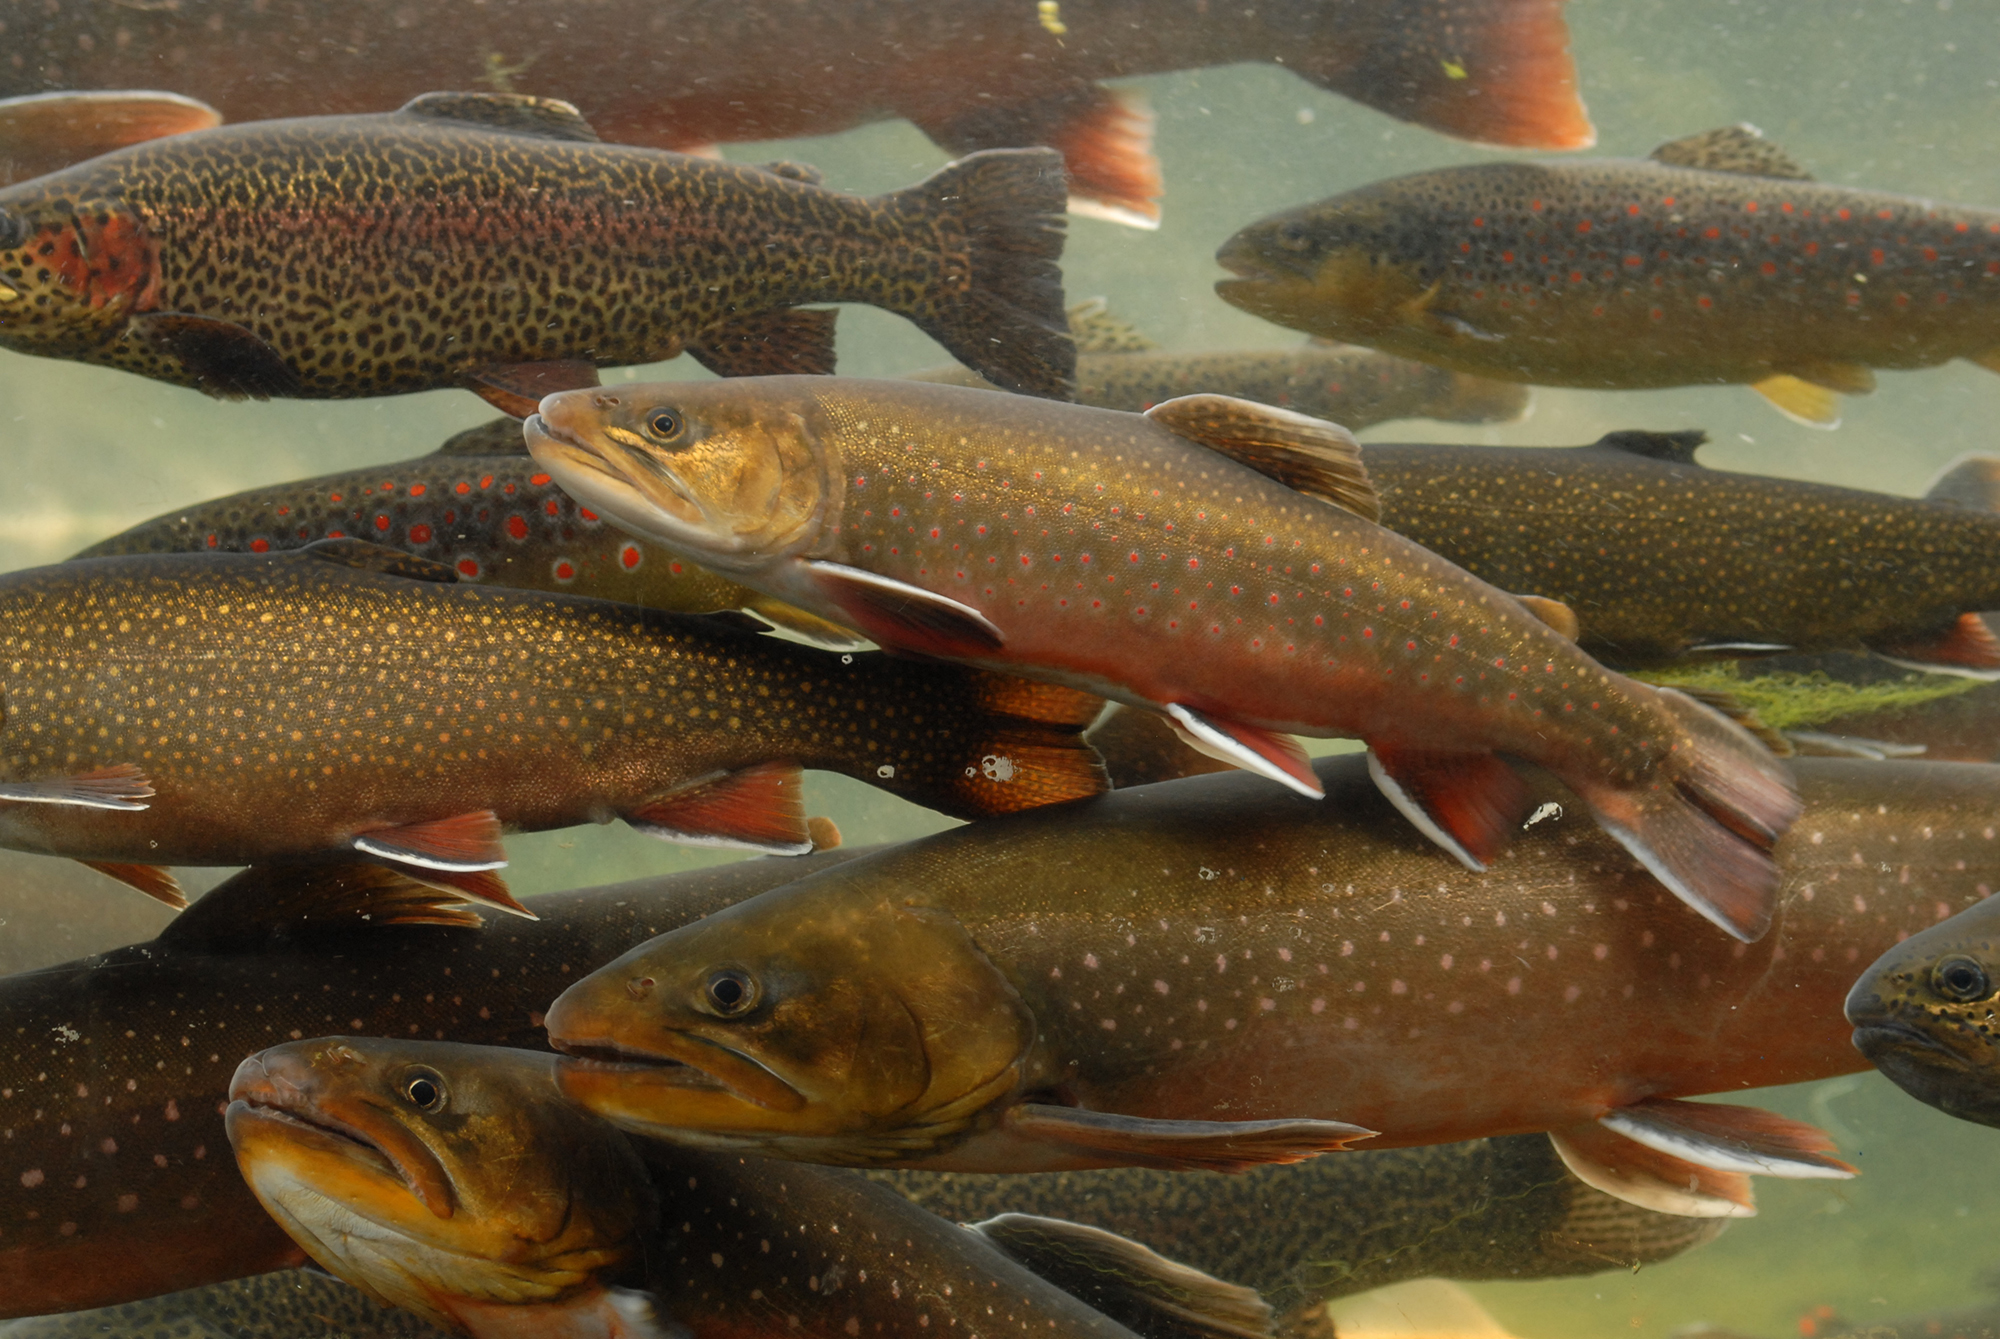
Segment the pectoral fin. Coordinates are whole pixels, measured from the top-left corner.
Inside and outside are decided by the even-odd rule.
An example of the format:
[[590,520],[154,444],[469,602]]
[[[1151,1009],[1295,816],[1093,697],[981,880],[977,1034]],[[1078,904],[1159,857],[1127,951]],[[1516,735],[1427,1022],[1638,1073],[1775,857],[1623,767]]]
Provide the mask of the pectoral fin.
[[814,560],[805,564],[823,595],[858,629],[884,648],[948,658],[982,657],[1002,648],[1005,639],[1000,629],[977,610],[958,601],[890,578],[838,563]]
[[1526,817],[1530,799],[1527,786],[1511,766],[1492,753],[1428,751],[1371,744],[1367,759],[1371,776],[1384,797],[1429,838],[1474,872],[1481,872]]
[[278,350],[244,326],[196,314],[173,312],[156,312],[132,317],[126,326],[131,337],[147,342],[176,359],[204,393],[223,399],[265,398],[297,396],[301,388],[297,375]]
[[749,613],[770,626],[823,649],[846,652],[871,650],[874,644],[859,633],[785,602],[767,597],[759,597],[746,606]]
[[206,953],[257,952],[281,934],[295,943],[321,934],[347,934],[358,930],[410,925],[426,925],[478,930],[485,922],[455,890],[443,890],[411,878],[404,870],[372,862],[357,861],[333,864],[251,866],[205,894],[161,933],[160,940]]
[[1837,428],[1841,421],[1838,395],[1832,390],[1795,375],[1780,373],[1751,384],[1752,388],[1790,419],[1811,427],[1830,429]]
[[1198,712],[1179,704],[1168,704],[1165,712],[1183,741],[1199,753],[1268,778],[1313,799],[1324,798],[1324,790],[1302,745],[1288,735]]
[[1154,1120],[1045,1104],[1021,1104],[1008,1109],[1004,1122],[1010,1135],[1060,1147],[1075,1155],[1099,1161],[1102,1166],[1140,1166],[1168,1170],[1243,1171],[1262,1164],[1299,1162],[1326,1152],[1340,1151],[1356,1140],[1372,1137],[1375,1132],[1340,1122],[1301,1119],[1234,1122]]
[[511,895],[502,879],[493,872],[507,863],[501,840],[502,830],[497,815],[489,809],[424,822],[386,826],[357,833],[350,841],[353,849],[388,864],[421,883],[457,892],[465,897],[529,919],[537,917]]
[[1857,1173],[1851,1165],[1826,1155],[1833,1141],[1816,1127],[1757,1109],[1721,1104],[1653,1099],[1615,1110],[1599,1120],[1550,1132],[1558,1153],[1578,1177],[1599,1190],[1655,1211],[1698,1217],[1742,1217],[1755,1215],[1755,1204],[1748,1177],[1752,1173],[1786,1178],[1849,1178]]
[[183,890],[169,870],[163,867],[141,864],[84,860],[80,863],[141,892],[175,910],[182,910],[189,905]]
[[779,855],[803,855],[815,848],[803,805],[803,773],[795,762],[768,762],[730,772],[713,773],[649,802],[624,816],[627,823],[646,834],[681,844],[749,849]]
[[1569,606],[1559,600],[1533,595],[1516,595],[1514,598],[1545,624],[1564,637],[1572,641],[1576,640],[1580,632],[1580,620]]
[[145,801],[157,793],[135,764],[121,763],[76,774],[0,784],[0,801],[62,805],[114,811],[143,811],[150,807]]
[[590,362],[579,360],[552,360],[538,362],[488,365],[466,370],[460,374],[460,383],[495,408],[517,419],[524,419],[535,412],[542,398],[555,392],[596,387],[601,384],[597,367]]
[[719,377],[807,374],[828,375],[834,373],[836,310],[804,308],[775,310],[744,315],[709,330],[687,344],[686,352]]

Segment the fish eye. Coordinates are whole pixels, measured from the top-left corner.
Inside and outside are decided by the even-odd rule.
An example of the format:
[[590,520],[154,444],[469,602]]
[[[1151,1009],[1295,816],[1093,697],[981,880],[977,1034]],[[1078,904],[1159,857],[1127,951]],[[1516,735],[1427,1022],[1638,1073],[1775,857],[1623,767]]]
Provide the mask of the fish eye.
[[672,410],[663,408],[650,411],[644,421],[644,429],[646,436],[658,441],[669,441],[681,434],[684,425],[681,417]]
[[435,1113],[443,1109],[446,1102],[446,1090],[443,1078],[435,1071],[423,1066],[410,1071],[405,1077],[402,1084],[402,1093],[406,1100],[423,1111]]
[[709,975],[704,990],[704,1001],[711,1012],[723,1017],[733,1017],[745,1013],[757,1003],[759,995],[755,979],[747,972],[739,968],[730,967],[716,970]]
[[1278,226],[1277,233],[1279,244],[1287,249],[1303,251],[1310,245],[1309,230],[1304,222],[1297,220],[1290,220]]
[[1979,963],[1967,957],[1955,956],[1940,961],[1932,971],[1933,985],[1939,995],[1956,1002],[1971,1002],[1987,996],[1992,991],[1987,973]]

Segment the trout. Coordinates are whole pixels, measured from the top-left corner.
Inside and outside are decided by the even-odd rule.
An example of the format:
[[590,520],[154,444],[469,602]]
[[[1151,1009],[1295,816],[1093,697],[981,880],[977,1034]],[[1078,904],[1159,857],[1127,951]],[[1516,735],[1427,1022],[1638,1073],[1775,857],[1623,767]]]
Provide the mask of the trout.
[[1375,523],[1378,504],[1352,435],[1323,421],[1222,396],[1187,396],[1135,415],[953,387],[774,377],[690,388],[665,383],[551,395],[525,426],[530,451],[581,504],[762,591],[862,632],[883,647],[1035,676],[1168,714],[1196,747],[1315,797],[1320,787],[1294,734],[1363,738],[1377,782],[1405,816],[1472,869],[1484,868],[1528,813],[1527,788],[1500,754],[1546,765],[1672,890],[1733,936],[1754,941],[1769,923],[1776,872],[1767,850],[1797,812],[1789,777],[1751,736],[1706,707],[1608,672],[1518,600]]
[[1547,1130],[1567,1165],[1591,1186],[1657,1210],[1702,1217],[1750,1212],[1748,1174],[1847,1176],[1819,1131],[1754,1109],[1679,1099],[1861,1070],[1838,1009],[1859,965],[1906,935],[1983,898],[2000,868],[2000,770],[1966,766],[1803,760],[1796,766],[1807,809],[1777,850],[1785,888],[1774,931],[1754,946],[1690,932],[1692,916],[1544,781],[1532,825],[1487,874],[1473,876],[1410,830],[1371,786],[1361,757],[1319,759],[1329,803],[1273,795],[1249,776],[1200,777],[1114,793],[1086,804],[944,833],[792,883],[641,946],[566,989],[546,1015],[569,1096],[648,1136],[812,1161],[994,1172],[1126,1164],[1219,1170],[1310,1155],[1336,1141],[1318,1121],[1352,1122],[1379,1133],[1369,1146],[1393,1147]]
[[294,1269],[216,1284],[111,1307],[0,1323],[0,1339],[143,1339],[147,1336],[199,1336],[203,1339],[443,1339],[444,1333],[409,1312],[376,1303],[354,1287],[316,1270]]
[[170,93],[120,90],[88,93],[53,92],[0,99],[0,186],[29,179],[131,144],[219,125],[222,118],[214,109],[199,101]]
[[683,614],[740,610],[820,645],[850,651],[865,645],[852,633],[605,525],[597,514],[577,505],[527,456],[518,419],[502,418],[455,435],[427,457],[252,490],[169,512],[80,551],[79,558],[182,552],[266,553],[305,547],[320,540],[357,537],[443,563],[463,582],[561,592]]
[[833,370],[833,313],[800,303],[867,302],[904,315],[1002,387],[1067,397],[1075,353],[1062,323],[1063,185],[1060,156],[1046,149],[975,153],[906,191],[869,199],[824,188],[807,168],[763,169],[602,142],[569,104],[515,96],[446,93],[421,96],[394,113],[229,125],[152,140],[0,191],[0,347],[114,367],[224,397],[344,398],[463,386],[519,416],[549,389],[596,384],[598,367],[651,362],[688,352],[718,374]]
[[[642,1155],[614,1128],[561,1099],[550,1054],[429,1041],[332,1038],[283,1044],[245,1059],[232,1080],[226,1122],[241,1170],[263,1204],[318,1263],[374,1296],[477,1339],[519,1336],[728,1339],[752,1333],[848,1339],[866,1316],[869,1332],[887,1336],[1006,1332],[1136,1339],[1132,1331],[1030,1271],[1044,1253],[1094,1280],[1093,1296],[1161,1339],[1249,1339],[1269,1333],[1270,1311],[1255,1294],[1176,1265],[1121,1237],[1061,1221],[1014,1216],[965,1232],[852,1173],[666,1148]],[[642,1289],[617,1286],[636,1275]]]
[[663,839],[799,854],[812,846],[801,802],[802,767],[827,767],[968,818],[1105,790],[1100,764],[1080,736],[1102,705],[1083,693],[957,668],[833,654],[722,626],[590,599],[462,584],[445,565],[346,538],[285,554],[147,556],[76,561],[0,577],[0,846],[81,859],[170,902],[180,895],[163,867],[366,856],[518,911],[493,871],[506,863],[500,835],[616,818]]
[[1612,389],[1746,383],[1795,420],[1829,428],[1839,423],[1839,396],[1872,390],[1875,368],[1920,369],[1962,357],[2000,371],[2000,212],[1819,183],[1754,129],[1738,125],[1673,141],[1643,160],[1480,164],[1399,177],[1262,219],[1225,242],[1217,261],[1236,276],[1215,285],[1225,301],[1278,324],[1482,376],[1537,384]]
[[163,85],[210,100],[233,120],[379,110],[434,88],[478,85],[576,100],[611,139],[687,151],[715,143],[825,134],[892,117],[906,118],[950,152],[1050,144],[1065,153],[1073,191],[1091,212],[1146,225],[1157,219],[1160,182],[1145,102],[1097,81],[1237,62],[1275,62],[1310,82],[1396,117],[1471,140],[1559,150],[1592,144],[1558,0],[1286,0],[1245,10],[1130,0],[954,0],[854,0],[801,6],[749,0],[719,6],[692,0],[604,0],[553,8],[536,0],[443,0],[426,5],[419,20],[392,0],[352,0],[334,11],[309,0],[206,0],[199,13],[174,7],[48,8],[23,0],[0,5],[9,44],[23,61],[0,69],[0,94]]

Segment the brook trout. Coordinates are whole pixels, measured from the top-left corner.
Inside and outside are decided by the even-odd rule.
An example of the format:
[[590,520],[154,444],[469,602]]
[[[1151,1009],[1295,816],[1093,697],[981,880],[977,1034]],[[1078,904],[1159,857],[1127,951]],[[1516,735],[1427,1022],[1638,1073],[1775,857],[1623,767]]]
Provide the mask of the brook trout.
[[83,550],[78,558],[181,552],[266,553],[300,548],[323,539],[357,537],[444,563],[464,582],[561,592],[681,613],[706,613],[738,609],[823,645],[850,651],[862,643],[851,633],[606,525],[595,513],[577,506],[527,454],[518,419],[503,418],[453,436],[434,453],[414,460],[255,489],[161,515]]
[[1541,384],[1610,389],[1746,382],[1795,420],[1830,428],[1839,422],[1838,394],[1872,390],[1875,368],[1922,368],[1963,357],[2000,370],[2000,212],[1820,183],[1750,127],[1737,125],[1664,144],[1648,160],[1481,164],[1398,177],[1263,219],[1231,237],[1217,257],[1236,277],[1216,284],[1223,299],[1276,323],[1482,376]]
[[1066,0],[1054,7],[972,0],[941,6],[917,0],[852,0],[804,7],[757,0],[720,6],[689,0],[603,0],[555,9],[534,0],[447,0],[426,6],[420,18],[388,0],[357,0],[334,11],[307,0],[213,0],[201,9],[45,9],[23,0],[0,5],[10,44],[24,59],[0,72],[0,93],[163,85],[210,100],[233,120],[379,110],[431,89],[478,85],[576,100],[611,139],[670,148],[830,133],[890,117],[905,117],[950,151],[1051,144],[1065,153],[1074,191],[1100,213],[1145,224],[1157,218],[1160,183],[1145,103],[1096,81],[1236,62],[1276,62],[1314,83],[1397,117],[1462,137],[1527,147],[1582,148],[1595,138],[1579,100],[1560,0],[1307,0],[1226,11],[1185,4],[1166,10],[1142,0]]
[[379,1304],[348,1284],[316,1270],[297,1269],[232,1281],[111,1307],[0,1323],[0,1339],[143,1339],[147,1336],[199,1336],[203,1339],[443,1339],[444,1332],[402,1309]]
[[828,767],[966,816],[1099,792],[1107,782],[1080,733],[1101,707],[1085,694],[952,668],[834,654],[609,602],[461,584],[444,565],[353,540],[331,540],[299,553],[254,555],[166,555],[77,561],[0,577],[0,846],[82,859],[159,897],[179,898],[162,866],[366,856],[517,910],[493,871],[506,862],[501,833],[620,818],[652,836],[796,854],[811,848],[800,797],[803,767]]
[[1356,755],[1318,760],[1330,801],[1322,806],[1227,774],[1117,792],[1087,804],[944,833],[792,883],[641,946],[566,989],[546,1016],[568,1095],[631,1130],[706,1146],[833,1163],[1015,1172],[1116,1164],[1219,1169],[1300,1158],[1335,1142],[1317,1120],[1359,1123],[1385,1148],[1543,1129],[1586,1183],[1653,1209],[1699,1216],[1744,1215],[1753,1205],[1746,1175],[1846,1176],[1818,1131],[1757,1110],[1676,1099],[1862,1069],[1838,1010],[1858,966],[1904,936],[1984,897],[2000,867],[1998,771],[1976,767],[1805,760],[1796,765],[1807,810],[1778,849],[1785,890],[1774,932],[1752,947],[1689,932],[1691,916],[1546,782],[1534,788],[1538,818],[1486,875],[1471,875],[1393,818]]
[[2000,1127],[2000,1045],[1996,1045],[1995,1011],[2000,1008],[2000,902],[1989,899],[1887,949],[1856,981],[1846,1001],[1845,1015],[1854,1028],[1852,1043],[1883,1074],[1915,1098],[1962,1120]]
[[1579,793],[1603,826],[1680,896],[1733,936],[1754,941],[1769,923],[1777,875],[1767,850],[1797,812],[1788,776],[1748,734],[1705,707],[1609,673],[1517,600],[1375,523],[1379,507],[1352,436],[1324,421],[1220,396],[1184,396],[1140,416],[945,386],[779,377],[691,388],[663,383],[549,396],[525,427],[530,451],[580,503],[749,585],[866,634],[882,647],[1028,674],[1168,714],[1195,747],[1315,797],[1320,786],[1293,734],[1364,738],[1377,782],[1404,815],[1473,870],[1483,869],[1528,813],[1528,790],[1500,754],[1545,764]]
[[0,191],[0,347],[110,366],[221,396],[341,398],[465,386],[518,416],[550,389],[596,383],[596,368],[690,354],[717,373],[833,370],[832,312],[797,307],[826,300],[872,303],[906,316],[1000,386],[1065,398],[1075,355],[1062,321],[1063,182],[1060,156],[1049,150],[1005,150],[968,157],[907,191],[870,199],[826,189],[804,168],[763,169],[602,142],[569,104],[512,95],[426,94],[391,114],[249,123],[168,136]]
[[[866,1316],[871,1333],[900,1336],[1007,1331],[1134,1339],[1131,1331],[1016,1263],[1048,1252],[1097,1281],[1101,1299],[1138,1311],[1166,1339],[1269,1334],[1270,1310],[1249,1290],[1225,1285],[1106,1232],[1042,1218],[1003,1219],[968,1233],[849,1173],[681,1150],[654,1150],[648,1161],[612,1127],[563,1101],[554,1084],[552,1055],[439,1042],[333,1038],[284,1044],[245,1059],[231,1083],[227,1123],[240,1167],[262,1203],[319,1263],[372,1295],[477,1339],[530,1334],[576,1339],[687,1334],[703,1339],[782,1333],[846,1339]],[[643,1292],[616,1286],[620,1276],[643,1278]]]

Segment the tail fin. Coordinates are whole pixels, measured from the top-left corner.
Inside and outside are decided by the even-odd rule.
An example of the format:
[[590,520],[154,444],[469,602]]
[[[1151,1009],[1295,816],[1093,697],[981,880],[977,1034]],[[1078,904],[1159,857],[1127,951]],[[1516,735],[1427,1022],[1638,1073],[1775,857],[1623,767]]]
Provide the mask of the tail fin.
[[1579,96],[1561,0],[1394,0],[1384,4],[1346,7],[1337,26],[1329,22],[1305,51],[1288,59],[1293,69],[1322,86],[1395,117],[1465,139],[1522,148],[1579,149],[1595,144],[1595,133]]
[[924,767],[895,767],[893,775],[863,774],[862,779],[959,818],[990,817],[1098,795],[1112,788],[1101,760],[1082,733],[1101,713],[1104,700],[1076,689],[977,670],[963,670],[969,692],[947,704],[940,701],[937,714],[950,722],[925,750]]
[[1003,389],[1067,401],[1074,393],[1075,351],[1065,311],[1059,262],[1063,249],[1068,188],[1061,154],[1051,149],[1003,149],[975,153],[946,166],[927,181],[891,196],[937,219],[944,255],[944,279],[904,313],[973,370]]
[[1660,688],[1659,697],[1676,736],[1653,771],[1628,788],[1594,777],[1563,777],[1591,807],[1600,825],[1681,900],[1736,938],[1752,943],[1764,934],[1774,916],[1779,872],[1769,850],[1800,813],[1800,802],[1788,771],[1745,730],[1680,692]]
[[1152,151],[1154,116],[1144,97],[1135,91],[1082,83],[1064,94],[1041,94],[1024,103],[986,105],[944,121],[917,123],[933,140],[957,156],[982,150],[1042,145],[1061,151],[1068,167],[1071,212],[1147,229],[1159,227],[1159,199],[1163,189],[1159,164]]

